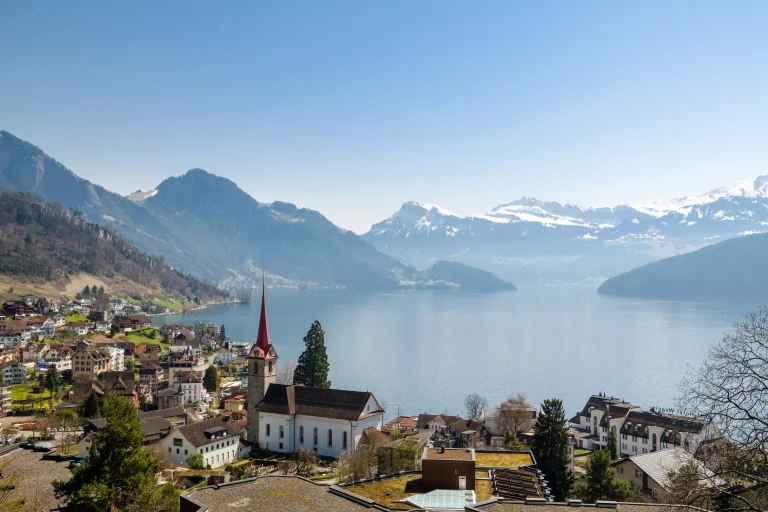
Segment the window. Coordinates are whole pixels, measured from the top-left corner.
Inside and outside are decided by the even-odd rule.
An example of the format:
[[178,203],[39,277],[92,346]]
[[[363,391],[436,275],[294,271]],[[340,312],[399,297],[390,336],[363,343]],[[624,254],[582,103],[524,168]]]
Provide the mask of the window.
[[174,438],[173,441],[173,446],[175,447],[179,447],[183,446],[183,440],[179,438]]
[[637,478],[641,478],[643,475],[642,471],[640,470],[635,470],[635,477]]
[[328,429],[328,445],[330,448],[333,444],[333,441],[332,430],[330,429]]
[[626,434],[622,434],[622,436],[621,434],[622,440],[627,440],[627,436]]
[[188,453],[188,451],[186,448],[185,450],[185,455],[189,454]]
[[180,450],[178,447],[176,450],[177,455],[178,454],[180,454]]
[[316,445],[318,444],[318,430],[315,426],[315,428],[313,428],[313,444]]
[[342,447],[343,449],[347,449],[348,443],[348,433],[345,431],[344,430],[342,437]]
[[283,425],[280,425],[279,428],[279,438],[284,438],[284,429]]
[[266,436],[270,436],[271,433],[270,424],[266,424]]
[[300,443],[303,444],[304,442],[304,426],[302,425],[299,430],[300,438]]
[[269,361],[268,372],[268,374],[271,374],[272,372],[272,361]]
[[282,451],[283,447],[283,443],[281,441],[279,444],[279,447]]
[[634,434],[632,437],[633,437],[633,442],[637,442],[637,438]]

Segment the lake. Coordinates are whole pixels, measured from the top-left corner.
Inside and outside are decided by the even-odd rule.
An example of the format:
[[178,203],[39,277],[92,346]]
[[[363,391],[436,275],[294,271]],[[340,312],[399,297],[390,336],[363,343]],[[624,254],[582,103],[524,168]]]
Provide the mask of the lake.
[[[720,340],[744,312],[756,309],[756,304],[674,302],[635,300],[600,296],[592,286],[531,286],[511,292],[483,293],[415,290],[385,293],[267,290],[269,333],[281,361],[296,361],[304,346],[302,339],[315,318],[323,325],[330,364],[330,378],[334,388],[371,391],[386,404],[389,419],[400,407],[404,414],[431,412],[463,413],[463,398],[475,391],[496,405],[511,393],[524,392],[535,405],[550,397],[562,398],[569,416],[580,410],[590,395],[601,391],[643,406],[673,407],[678,385],[688,365],[696,366],[705,358],[709,347]],[[254,341],[259,319],[260,295],[255,289],[253,303],[224,305],[184,315],[155,317],[152,324],[210,322],[226,325],[226,334],[234,341]]]

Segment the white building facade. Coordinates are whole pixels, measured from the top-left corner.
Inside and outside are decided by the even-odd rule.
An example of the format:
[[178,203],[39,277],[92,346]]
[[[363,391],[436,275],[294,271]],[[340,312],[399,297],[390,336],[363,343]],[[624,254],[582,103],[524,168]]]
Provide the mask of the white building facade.
[[[262,403],[257,406],[259,427],[259,445],[262,449],[275,452],[292,453],[301,448],[312,450],[321,456],[336,458],[356,448],[365,429],[371,428],[382,429],[384,411],[371,393],[271,384]],[[289,410],[281,410],[281,396],[289,396]]]
[[187,457],[198,452],[203,458],[204,464],[216,468],[230,463],[236,460],[239,456],[240,427],[233,421],[228,421],[224,418],[217,417],[177,428],[167,437],[161,441],[161,451],[169,464],[185,466]]
[[106,355],[110,358],[113,370],[118,371],[125,371],[125,352],[123,348],[115,347],[111,346],[107,346],[100,348],[100,352]]

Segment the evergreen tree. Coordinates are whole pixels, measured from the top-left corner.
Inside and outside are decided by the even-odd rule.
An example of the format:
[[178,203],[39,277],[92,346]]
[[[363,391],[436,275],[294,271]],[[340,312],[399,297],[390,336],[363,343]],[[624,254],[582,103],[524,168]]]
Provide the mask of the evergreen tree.
[[561,399],[547,399],[542,404],[541,413],[538,417],[534,429],[534,435],[533,452],[538,464],[538,468],[545,474],[550,484],[555,501],[564,501],[568,495],[571,485],[571,476],[569,468],[568,441],[565,413]]
[[618,443],[615,431],[611,428],[608,438],[606,449],[609,455],[611,460],[615,460],[618,458],[618,454],[617,443]]
[[83,407],[83,416],[90,419],[100,418],[103,417],[102,411],[101,400],[94,389],[89,397],[85,403]]
[[586,478],[578,484],[574,490],[576,496],[586,502],[593,503],[598,500],[621,501],[631,501],[633,497],[630,481],[616,479],[614,470],[610,467],[611,459],[610,454],[603,450],[594,450],[590,456],[586,468]]
[[57,497],[65,499],[70,508],[87,511],[138,510],[179,511],[178,496],[165,486],[155,486],[155,477],[160,468],[159,460],[153,457],[142,447],[144,436],[136,409],[131,402],[122,397],[113,396],[107,399],[105,407],[107,427],[96,432],[88,461],[73,470],[70,481],[53,481]]
[[49,366],[44,379],[44,384],[45,388],[49,390],[50,393],[51,403],[53,399],[53,396],[61,387],[62,382],[59,373],[54,364],[49,365]]
[[523,444],[518,440],[517,433],[508,426],[505,432],[505,448],[512,450],[519,450],[523,449]]
[[329,365],[324,339],[324,332],[319,321],[315,320],[303,340],[306,347],[300,356],[294,374],[293,384],[301,384],[311,387],[330,388],[331,383],[328,379]]
[[100,286],[98,290],[98,294],[100,297],[105,295],[105,291],[103,286]]
[[219,339],[222,343],[226,341],[226,336],[225,325],[222,324],[220,331]]
[[211,365],[206,369],[203,380],[203,384],[206,390],[210,393],[215,392],[218,386],[219,382],[219,377],[217,369],[215,366]]
[[89,296],[90,294],[90,288],[87,284],[83,289],[83,292],[82,292],[84,296]]

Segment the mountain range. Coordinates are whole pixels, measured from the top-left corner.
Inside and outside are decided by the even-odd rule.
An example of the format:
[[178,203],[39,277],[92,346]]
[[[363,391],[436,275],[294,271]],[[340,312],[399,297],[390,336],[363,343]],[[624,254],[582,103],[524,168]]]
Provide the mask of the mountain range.
[[234,182],[199,169],[192,169],[181,176],[164,179],[154,190],[122,196],[79,177],[39,148],[4,131],[0,131],[0,190],[28,192],[81,212],[85,220],[110,227],[131,243],[150,254],[163,255],[168,264],[185,272],[196,274],[226,285],[247,285],[260,278],[264,268],[273,284],[343,287],[349,288],[450,287],[457,283],[429,279],[427,273],[379,251],[356,234],[336,226],[318,212],[283,202],[261,203],[242,190]]
[[472,216],[455,215],[436,205],[408,201],[392,216],[374,225],[363,237],[384,252],[418,266],[428,266],[432,261],[445,259],[460,261],[486,269],[519,283],[542,281],[601,282],[606,278],[659,259],[687,252],[731,237],[768,231],[768,175],[728,188],[720,188],[698,196],[675,198],[651,204],[628,204],[609,207],[585,207],[525,197],[496,207],[483,214]]
[[526,197],[491,208],[488,212],[473,216],[458,216],[436,205],[410,202],[360,236],[336,226],[318,212],[284,202],[263,203],[256,200],[231,181],[197,168],[162,181],[156,188],[122,196],[81,178],[38,148],[4,131],[0,131],[0,190],[29,192],[83,212],[84,219],[112,228],[125,239],[149,254],[163,255],[169,265],[231,287],[250,284],[260,278],[264,268],[271,282],[291,286],[363,288],[433,287],[469,287],[468,276],[495,287],[494,281],[457,265],[433,265],[443,261],[461,263],[498,275],[501,283],[531,284],[537,282],[602,283],[605,279],[664,258],[689,252],[729,238],[768,231],[768,176],[691,197],[674,198],[650,204],[627,204],[608,207],[587,207]]

